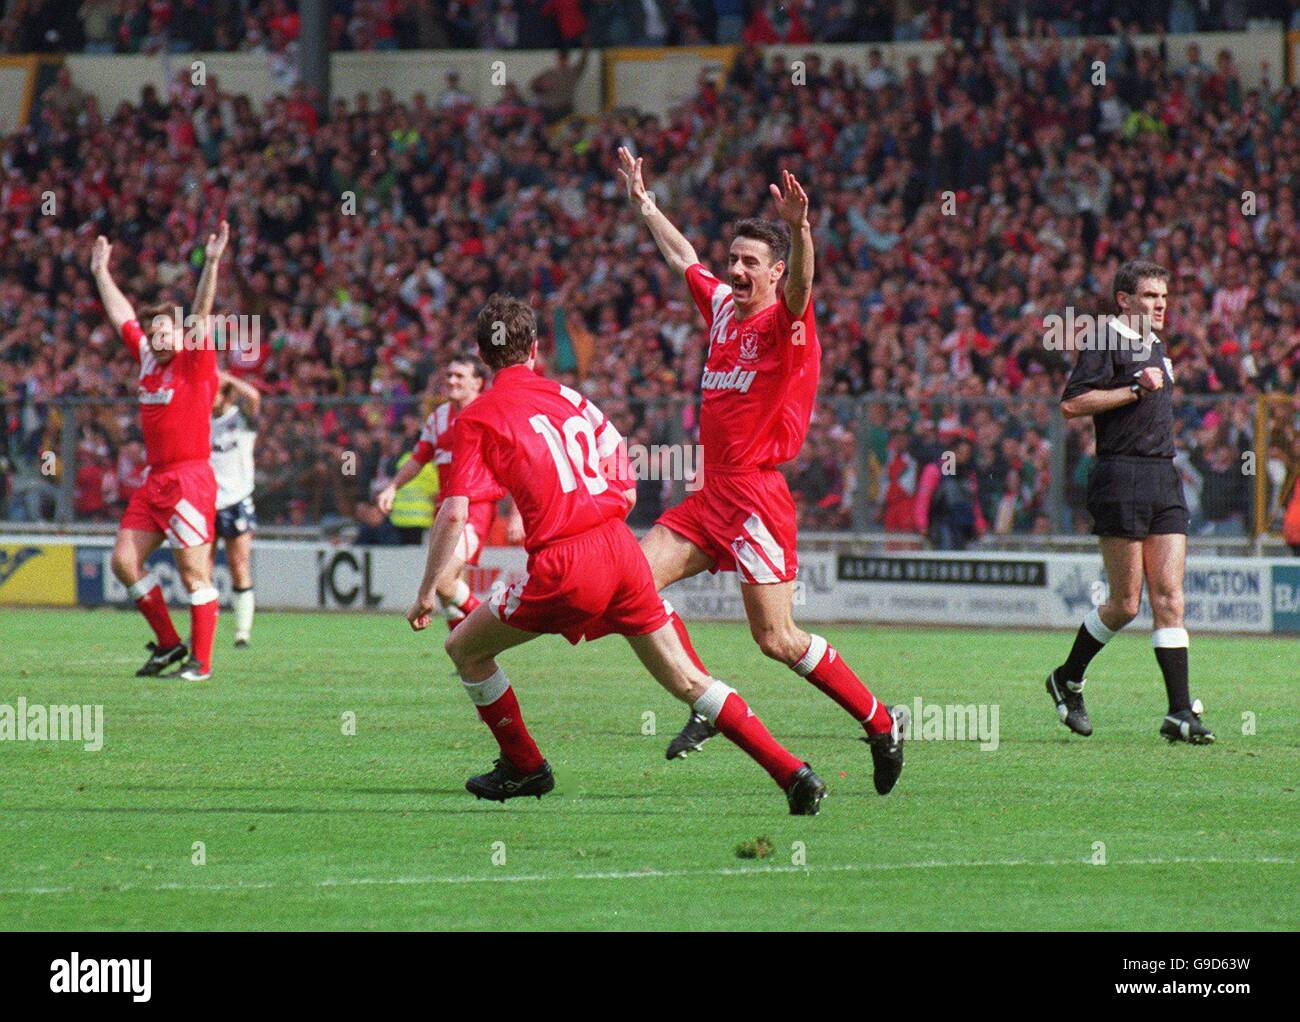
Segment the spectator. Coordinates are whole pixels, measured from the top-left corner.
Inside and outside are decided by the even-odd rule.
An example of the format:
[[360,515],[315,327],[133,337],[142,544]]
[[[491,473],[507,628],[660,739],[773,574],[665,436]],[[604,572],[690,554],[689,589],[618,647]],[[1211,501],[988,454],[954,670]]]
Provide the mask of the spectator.
[[889,440],[889,459],[886,465],[888,481],[884,502],[883,524],[886,531],[912,531],[918,529],[918,521],[914,508],[919,472],[918,466],[908,449],[909,442],[907,434],[900,431],[891,434]]
[[927,536],[938,550],[964,550],[973,541],[987,533],[987,524],[980,505],[977,475],[972,464],[973,447],[971,441],[963,437],[957,440],[954,449],[926,466],[921,474],[914,503],[916,530]]
[[584,49],[576,67],[570,64],[567,51],[562,49],[557,54],[557,61],[555,66],[540,73],[532,80],[530,87],[545,120],[549,124],[569,116],[573,111],[576,89],[584,73],[589,57],[589,50]]
[[1196,531],[1202,535],[1225,536],[1245,536],[1246,517],[1252,497],[1251,480],[1243,471],[1238,453],[1226,443],[1211,440],[1206,448],[1198,448],[1191,453],[1191,464],[1201,478],[1200,510],[1203,521]]

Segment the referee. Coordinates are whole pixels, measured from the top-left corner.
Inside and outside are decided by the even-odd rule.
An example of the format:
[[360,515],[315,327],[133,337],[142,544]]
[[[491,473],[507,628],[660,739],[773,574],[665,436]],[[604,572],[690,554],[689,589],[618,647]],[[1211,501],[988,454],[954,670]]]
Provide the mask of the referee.
[[1214,741],[1189,699],[1188,638],[1183,619],[1183,584],[1189,516],[1179,475],[1173,464],[1172,398],[1173,366],[1155,332],[1164,328],[1169,272],[1153,262],[1129,260],[1117,270],[1111,290],[1117,310],[1096,333],[1095,348],[1081,351],[1062,396],[1061,409],[1066,418],[1092,416],[1095,424],[1097,460],[1087,486],[1087,506],[1098,536],[1109,587],[1108,601],[1088,612],[1065,662],[1048,675],[1046,686],[1062,722],[1078,735],[1089,736],[1092,730],[1083,699],[1084,671],[1091,660],[1114,635],[1138,615],[1144,574],[1154,618],[1152,644],[1167,690],[1168,710],[1159,731],[1168,741],[1207,744]]

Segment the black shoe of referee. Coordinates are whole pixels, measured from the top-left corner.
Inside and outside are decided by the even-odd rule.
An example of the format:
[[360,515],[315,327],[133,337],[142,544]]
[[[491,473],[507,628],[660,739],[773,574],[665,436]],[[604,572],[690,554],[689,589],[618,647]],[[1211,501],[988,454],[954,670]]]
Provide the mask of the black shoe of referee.
[[1065,726],[1077,734],[1086,737],[1092,735],[1092,727],[1083,699],[1082,688],[1086,683],[1086,679],[1080,681],[1078,691],[1071,689],[1067,683],[1057,681],[1056,671],[1054,671],[1047,677],[1046,688],[1056,707],[1058,717]]
[[786,791],[790,815],[818,815],[820,802],[825,798],[828,792],[825,784],[812,770],[811,766],[805,763],[793,776]]
[[142,667],[134,673],[139,677],[151,677],[160,675],[164,669],[174,664],[185,660],[189,653],[189,649],[183,642],[164,649],[159,648],[157,643],[152,641],[146,644],[146,649],[150,650],[150,657]]
[[666,759],[685,758],[688,753],[698,751],[707,740],[719,733],[718,729],[700,714],[692,712],[685,726],[671,741],[666,752]]
[[1215,736],[1202,722],[1199,714],[1192,708],[1165,715],[1160,728],[1160,734],[1171,743],[1184,742],[1195,745],[1212,744],[1215,740]]
[[549,763],[545,762],[535,771],[526,775],[503,757],[496,760],[492,771],[470,777],[464,787],[478,798],[502,802],[511,798],[534,796],[539,799],[554,788],[554,777]]

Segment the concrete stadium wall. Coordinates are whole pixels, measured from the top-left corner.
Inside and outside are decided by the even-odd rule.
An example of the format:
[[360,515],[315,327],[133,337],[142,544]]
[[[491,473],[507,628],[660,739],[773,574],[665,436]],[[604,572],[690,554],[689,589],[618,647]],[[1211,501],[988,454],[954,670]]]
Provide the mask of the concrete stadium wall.
[[[369,92],[372,102],[382,88],[390,89],[397,100],[407,100],[422,91],[432,105],[445,92],[447,71],[459,71],[461,88],[480,103],[492,104],[500,98],[505,83],[513,82],[525,98],[529,96],[529,83],[540,72],[554,65],[554,51],[444,51],[347,52],[331,54],[331,86],[333,95],[351,100],[362,92]],[[142,87],[151,82],[163,97],[179,72],[189,76],[195,61],[202,61],[207,75],[216,77],[227,91],[246,94],[256,104],[288,89],[294,81],[295,68],[292,63],[268,54],[233,53],[200,53],[148,55],[71,55],[64,60],[76,85],[98,97],[102,112],[109,115],[121,102],[139,102]],[[593,116],[601,108],[600,54],[593,51],[575,95],[576,112]]]
[[34,87],[38,58],[0,56],[0,135],[5,135],[25,125]]
[[[403,101],[422,91],[433,104],[444,91],[447,71],[459,71],[462,88],[480,103],[496,102],[505,82],[513,82],[526,97],[531,79],[554,63],[554,51],[433,51],[343,52],[331,54],[332,94],[351,100],[364,91],[374,97],[385,87]],[[711,77],[724,74],[738,49],[732,46],[664,48],[618,48],[593,52],[575,96],[575,112],[591,117],[605,107],[627,106],[661,116],[692,95],[701,72]],[[224,87],[260,103],[293,84],[294,64],[274,55],[240,53],[157,54],[153,55],[70,55],[64,60],[78,86],[96,95],[107,114],[123,101],[137,102],[144,84],[152,82],[162,95],[178,72],[190,73],[193,61],[202,60],[208,74],[217,76]],[[1281,30],[1166,36],[1173,66],[1183,66],[1188,45],[1197,43],[1207,64],[1224,48],[1231,53],[1248,88],[1261,84],[1265,66],[1274,87],[1287,81],[1288,37]],[[886,64],[900,72],[914,54],[926,70],[945,46],[937,42],[901,42],[895,43],[774,46],[764,49],[792,60],[815,52],[828,64],[838,59],[864,70],[869,49],[880,47]],[[12,91],[21,99],[22,68],[0,66],[0,98]],[[1139,46],[1156,48],[1158,36],[1138,35]],[[1066,39],[1064,46],[1077,49],[1083,41]],[[8,101],[0,110],[16,109]]]
[[[738,47],[687,47],[670,49],[621,48],[605,51],[607,105],[626,105],[661,116],[692,95],[701,72],[711,77],[726,73]],[[1201,60],[1211,66],[1220,50],[1229,50],[1247,87],[1257,87],[1263,79],[1265,63],[1274,88],[1286,83],[1286,37],[1282,31],[1250,31],[1231,33],[1205,33],[1165,36],[1171,64],[1176,68],[1186,64],[1186,48],[1194,43],[1201,47]],[[836,60],[865,71],[869,49],[880,48],[883,63],[901,74],[909,57],[917,56],[923,70],[929,70],[946,45],[940,42],[902,42],[765,46],[764,55],[779,54],[791,61],[816,52],[827,67]],[[1137,35],[1139,47],[1155,49],[1160,41],[1156,35]],[[1066,49],[1078,50],[1085,39],[1061,40]]]

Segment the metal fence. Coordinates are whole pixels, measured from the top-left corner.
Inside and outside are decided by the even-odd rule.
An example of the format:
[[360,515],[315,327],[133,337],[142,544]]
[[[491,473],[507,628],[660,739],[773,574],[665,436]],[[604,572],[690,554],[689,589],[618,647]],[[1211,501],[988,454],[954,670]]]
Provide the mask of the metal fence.
[[[1086,534],[1090,524],[1084,505],[1085,482],[1093,459],[1091,420],[1063,420],[1055,397],[1004,398],[939,395],[918,403],[896,394],[830,398],[820,402],[802,452],[784,468],[798,507],[801,530],[811,534],[913,534],[926,545],[951,548],[978,541],[986,546]],[[392,476],[398,456],[412,447],[431,402],[420,396],[336,398],[269,397],[263,400],[256,454],[256,502],[262,527],[298,536],[335,531],[379,535],[384,521],[372,504],[374,493]],[[0,472],[0,521],[15,525],[113,523],[141,478],[145,464],[134,399],[67,397],[9,405]],[[1175,405],[1179,465],[1192,514],[1192,534],[1225,540],[1277,533],[1300,463],[1300,398],[1279,395],[1258,397],[1181,397]],[[695,398],[631,399],[597,393],[592,396],[629,439],[639,480],[633,525],[646,525],[695,486],[700,461]]]

